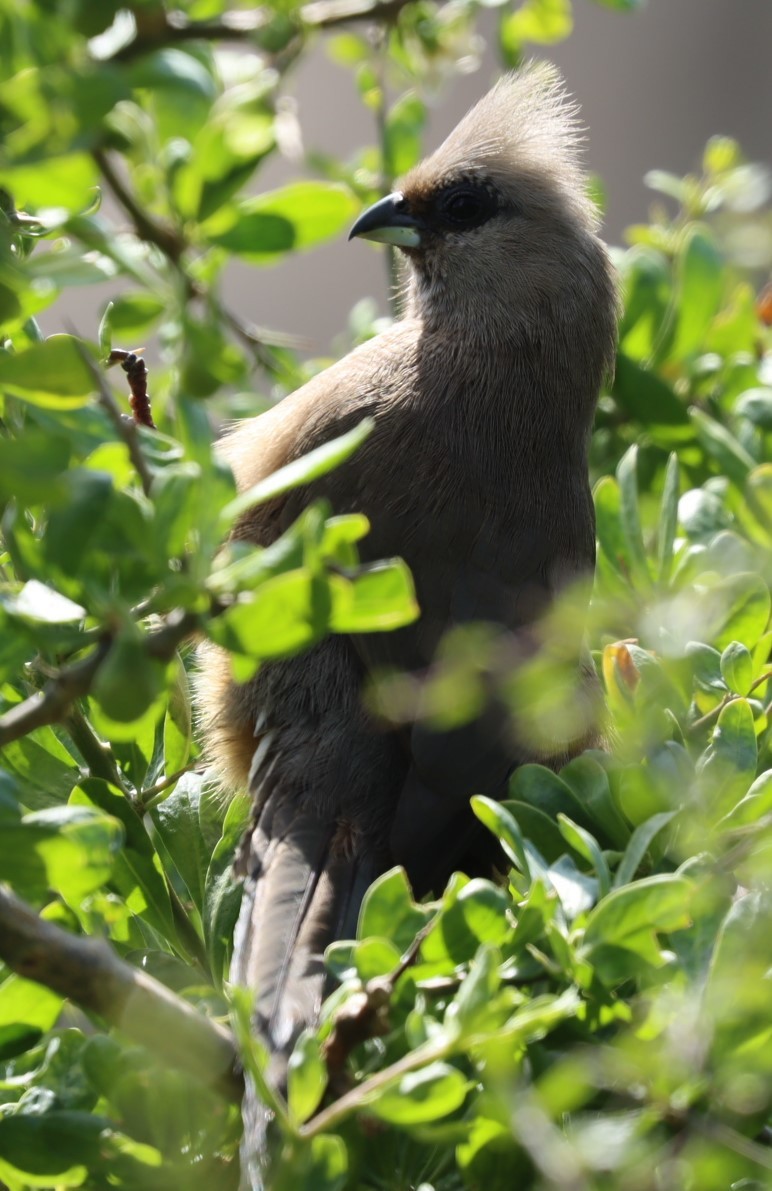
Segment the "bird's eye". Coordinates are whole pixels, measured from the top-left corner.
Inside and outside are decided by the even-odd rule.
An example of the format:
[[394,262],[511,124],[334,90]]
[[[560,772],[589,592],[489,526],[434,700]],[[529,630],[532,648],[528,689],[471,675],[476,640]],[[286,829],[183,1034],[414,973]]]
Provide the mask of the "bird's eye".
[[441,196],[438,203],[439,213],[443,221],[454,227],[467,228],[477,226],[489,218],[495,210],[495,201],[487,190],[479,187],[465,186],[454,187]]

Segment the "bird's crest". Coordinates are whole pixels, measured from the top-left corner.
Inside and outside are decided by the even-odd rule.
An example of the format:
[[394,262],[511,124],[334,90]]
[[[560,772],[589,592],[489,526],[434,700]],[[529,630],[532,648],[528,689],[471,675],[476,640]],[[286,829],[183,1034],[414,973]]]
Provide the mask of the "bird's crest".
[[403,188],[420,190],[456,176],[472,173],[489,176],[494,182],[506,182],[514,177],[533,176],[550,183],[584,221],[594,227],[597,223],[597,212],[586,191],[587,178],[581,160],[584,137],[578,106],[568,93],[559,71],[547,62],[532,62],[504,77],[472,108],[435,152],[407,176]]

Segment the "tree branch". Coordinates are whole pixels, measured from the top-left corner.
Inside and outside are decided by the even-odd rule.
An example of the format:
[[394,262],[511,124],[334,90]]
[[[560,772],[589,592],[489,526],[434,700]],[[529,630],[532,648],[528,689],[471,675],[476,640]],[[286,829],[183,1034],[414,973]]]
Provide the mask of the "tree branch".
[[[61,669],[46,685],[44,689],[12,708],[0,718],[0,749],[40,727],[64,720],[76,699],[88,694],[99,668],[109,652],[111,640],[108,636],[88,657],[70,667]],[[182,641],[193,634],[199,627],[199,618],[195,613],[178,611],[171,614],[163,627],[146,635],[144,645],[150,657],[163,662],[169,661]]]
[[[269,26],[275,14],[266,9],[257,9],[251,12],[241,11],[224,12],[219,18],[209,21],[191,21],[182,12],[169,12],[162,22],[155,22],[145,31],[139,31],[135,40],[118,50],[108,61],[127,61],[152,50],[193,40],[216,41],[254,41],[257,34]],[[375,23],[390,23],[411,0],[315,0],[300,9],[301,24],[314,29],[332,28],[339,25],[367,21]]]
[[[136,200],[115,169],[109,157],[102,148],[92,149],[93,158],[114,196],[129,216],[139,237],[156,245],[173,263],[178,264],[186,245],[184,239],[175,228],[150,216]],[[132,46],[139,44],[135,42]]]
[[230,1101],[239,1102],[243,1092],[242,1080],[236,1071],[237,1057],[232,1037],[226,1029],[206,1017],[159,982],[122,961],[104,941],[76,936],[40,918],[27,904],[0,885],[0,958],[17,974],[52,989],[85,1010],[94,1012],[132,1040],[213,1088]]

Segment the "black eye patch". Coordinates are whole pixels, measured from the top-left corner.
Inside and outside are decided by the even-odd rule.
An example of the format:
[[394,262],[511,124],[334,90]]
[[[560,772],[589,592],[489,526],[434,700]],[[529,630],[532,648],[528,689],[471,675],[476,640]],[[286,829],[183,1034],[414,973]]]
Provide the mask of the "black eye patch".
[[450,185],[438,193],[433,204],[433,222],[447,230],[468,230],[481,225],[491,218],[499,208],[496,196],[488,186],[467,182]]

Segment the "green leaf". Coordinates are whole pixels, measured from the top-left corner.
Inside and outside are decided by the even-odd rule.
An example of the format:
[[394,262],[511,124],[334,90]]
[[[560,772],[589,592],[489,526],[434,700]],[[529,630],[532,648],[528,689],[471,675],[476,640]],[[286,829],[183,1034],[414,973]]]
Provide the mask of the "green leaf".
[[329,627],[336,633],[355,633],[391,630],[410,623],[416,619],[419,613],[411,574],[406,564],[400,558],[377,563],[361,569],[351,579],[333,575],[330,580],[330,590],[333,600]]
[[4,824],[0,837],[0,870],[4,879],[26,896],[41,900],[52,889],[76,908],[85,896],[101,886],[109,879],[123,835],[120,825],[115,819],[85,807],[68,806],[51,808],[31,813],[18,822]]
[[408,92],[396,102],[387,114],[384,133],[385,141],[385,161],[387,175],[392,178],[401,176],[414,166],[420,157],[421,147],[421,136],[426,118],[426,107],[417,95]]
[[619,462],[616,473],[620,492],[620,521],[629,553],[633,582],[647,589],[651,587],[651,580],[641,526],[638,498],[637,465],[638,448],[635,444],[625,454]]
[[570,845],[593,866],[598,879],[599,892],[601,897],[606,895],[610,887],[610,875],[607,861],[595,837],[589,832],[575,823],[565,815],[558,815],[558,824],[561,834]]
[[499,951],[489,944],[484,944],[479,949],[456,995],[445,1012],[444,1023],[450,1030],[454,1037],[462,1038],[474,1033],[480,1021],[486,1017],[491,1003],[500,985],[499,967],[501,959]]
[[[233,859],[236,848],[243,835],[249,820],[251,800],[247,793],[232,798],[226,812],[220,836],[214,848],[206,877],[202,918],[206,945],[213,977],[218,986],[225,975],[225,967],[232,943],[234,929],[241,904],[243,885],[233,874]],[[202,796],[201,808],[207,802]]]
[[531,876],[530,864],[526,844],[519,826],[513,815],[501,804],[484,796],[476,795],[471,800],[471,807],[476,816],[499,840],[508,857],[524,876]]
[[89,1169],[100,1165],[100,1151],[111,1123],[104,1119],[84,1112],[54,1110],[38,1115],[17,1113],[0,1119],[0,1172],[7,1166],[15,1173],[31,1176],[30,1180],[36,1186],[79,1186],[85,1181]]
[[168,891],[161,869],[160,863],[143,823],[122,792],[100,779],[87,777],[71,794],[71,803],[76,806],[88,805],[97,806],[121,822],[124,830],[124,845],[116,859],[111,882],[123,897],[131,912],[145,921],[167,939],[176,939],[176,933]]
[[208,635],[218,644],[234,653],[261,660],[291,655],[319,640],[328,627],[330,615],[330,593],[326,581],[304,568],[266,580],[262,585],[208,623]]
[[705,756],[699,773],[701,790],[708,809],[716,816],[728,813],[748,791],[756,772],[757,760],[757,746],[753,712],[747,700],[738,698],[728,703],[721,712],[714,730],[710,746]]
[[61,995],[41,985],[12,974],[0,984],[0,1048],[16,1037],[31,1032],[35,1033],[50,1030],[58,1019],[64,999]]
[[224,208],[202,225],[202,230],[210,242],[228,250],[256,264],[271,263],[292,250],[308,249],[339,234],[356,217],[357,201],[346,187],[336,184],[310,181],[297,183],[252,199],[243,200],[236,208]]
[[633,833],[615,875],[613,883],[615,889],[621,887],[632,881],[645,855],[654,839],[665,826],[672,821],[677,812],[673,811],[657,813],[638,826]]
[[755,463],[750,454],[727,428],[699,408],[691,407],[688,412],[693,422],[700,442],[707,453],[715,459],[722,471],[742,490]]
[[271,1179],[271,1191],[341,1191],[347,1183],[348,1155],[346,1146],[341,1138],[335,1135],[324,1134],[311,1138],[310,1142],[288,1141],[282,1151],[276,1175]]
[[70,335],[53,335],[16,355],[0,351],[0,386],[23,401],[45,408],[63,410],[74,409],[84,405],[89,401],[95,389],[94,377],[83,354],[87,346]]
[[658,527],[658,580],[663,584],[668,582],[672,570],[673,548],[677,526],[680,483],[678,457],[674,452],[669,457],[666,470],[660,509]]
[[67,438],[49,431],[43,432],[29,425],[19,438],[0,437],[0,495],[4,500],[13,497],[26,505],[36,505],[44,501],[53,505],[62,497],[62,486],[60,478],[67,467],[71,456],[71,447]]
[[617,359],[612,393],[621,408],[635,420],[648,428],[653,439],[665,447],[677,446],[693,438],[693,431],[689,424],[689,415],[686,407],[673,390],[657,373],[642,367],[621,352]]
[[203,776],[192,773],[183,775],[170,795],[153,808],[151,816],[163,846],[183,880],[193,902],[200,911],[203,905],[205,881],[211,850],[202,835],[199,818]]
[[747,648],[752,649],[763,635],[769,622],[771,601],[768,586],[758,574],[739,573],[729,576],[715,585],[711,592],[712,615],[708,627],[708,638],[722,651],[734,641],[742,642]]
[[692,665],[694,682],[702,689],[712,694],[718,694],[722,696],[727,693],[728,688],[721,672],[721,655],[718,650],[699,642],[688,642],[686,649],[686,654]]
[[[630,360],[644,361],[652,357],[658,345],[669,309],[672,286],[670,265],[664,254],[647,246],[637,245],[625,253],[619,265],[624,295],[624,311],[619,331],[621,353],[617,366],[617,376],[620,363],[624,371],[629,368]],[[630,377],[623,377],[621,387],[622,403],[628,407],[625,397],[638,403],[637,386],[630,383]],[[639,415],[644,422],[660,420],[656,408],[650,408],[642,398],[639,405]],[[645,369],[640,375],[645,385],[654,375]],[[677,398],[668,388],[667,404],[671,406]]]
[[374,420],[366,417],[352,430],[296,459],[239,495],[222,510],[221,529],[224,535],[234,522],[255,505],[266,503],[295,488],[312,482],[345,462],[362,444],[374,430]]
[[602,765],[589,753],[576,758],[563,767],[560,772],[561,780],[567,784],[581,809],[579,815],[566,811],[569,816],[580,824],[588,826],[596,836],[600,835],[616,848],[625,848],[629,837],[629,828],[618,810],[610,788],[608,775]]
[[316,1110],[326,1089],[328,1078],[326,1065],[322,1055],[320,1044],[314,1032],[306,1030],[300,1034],[288,1061],[287,1077],[288,1085],[288,1106],[291,1118],[300,1124],[306,1121]]
[[193,54],[174,48],[166,48],[143,54],[129,69],[129,78],[134,88],[149,88],[155,91],[167,89],[182,92],[188,100],[213,100],[216,93],[215,83],[210,73]]
[[616,955],[618,951],[634,953],[646,963],[656,967],[661,966],[665,959],[656,939],[656,932],[670,932],[687,928],[691,921],[690,906],[692,887],[684,878],[667,873],[643,879],[613,891],[589,913],[582,950],[604,982],[613,983],[627,974]]
[[502,804],[511,814],[517,822],[524,836],[538,851],[541,856],[549,863],[556,861],[565,851],[565,842],[556,824],[555,819],[536,807],[515,799],[507,799]]
[[675,337],[671,350],[672,357],[680,360],[697,352],[704,342],[710,323],[720,307],[724,286],[724,271],[722,259],[711,234],[705,228],[693,227],[687,234],[685,244],[677,260],[678,284],[678,308],[679,314]]
[[526,0],[523,4],[513,12],[506,14],[501,21],[499,33],[501,47],[507,62],[513,64],[517,62],[526,44],[552,45],[570,36],[573,26],[572,0]]
[[613,569],[627,584],[631,581],[631,560],[629,547],[621,524],[621,494],[618,482],[612,476],[604,476],[598,482],[593,491],[596,515],[596,530],[599,546],[603,554],[607,558]]
[[527,804],[541,811],[554,821],[560,812],[588,825],[582,801],[565,781],[552,770],[537,764],[526,764],[516,768],[510,779],[508,792],[511,799]]
[[[401,957],[400,952],[392,942],[383,938],[367,937],[348,950],[357,974],[363,983],[389,974],[399,965]],[[343,950],[347,946],[344,941],[339,947],[338,957],[342,956]],[[327,961],[329,967],[329,955]]]
[[438,1061],[404,1076],[396,1084],[388,1086],[367,1102],[368,1111],[391,1124],[408,1129],[445,1118],[460,1109],[466,1097],[468,1086],[467,1078],[456,1068],[445,1062]]
[[95,188],[99,181],[99,173],[90,154],[77,152],[53,156],[46,160],[14,165],[0,166],[0,183],[9,189],[20,208],[45,208],[62,207],[74,211],[82,211],[93,202]]
[[106,716],[117,724],[127,724],[137,722],[152,705],[164,689],[165,667],[149,656],[145,648],[144,637],[135,627],[121,632],[115,638],[105,659],[99,667],[91,692]]
[[732,828],[750,825],[772,813],[772,770],[766,770],[757,777],[746,794],[730,811],[722,822],[722,826]]
[[118,295],[111,304],[109,323],[114,338],[123,337],[133,340],[134,337],[145,332],[164,314],[169,304],[158,294],[140,290]]
[[395,867],[378,877],[365,894],[360,912],[357,933],[359,939],[378,937],[391,940],[401,953],[407,950],[432,913],[430,909],[416,905],[403,867]]
[[720,665],[721,673],[729,689],[740,695],[747,694],[753,680],[753,661],[749,651],[740,641],[732,641],[724,650],[720,658]]
[[77,623],[83,620],[86,615],[86,609],[37,580],[29,580],[15,596],[5,597],[0,595],[0,599],[6,611],[16,619],[27,622],[32,625],[39,624],[53,625]]

